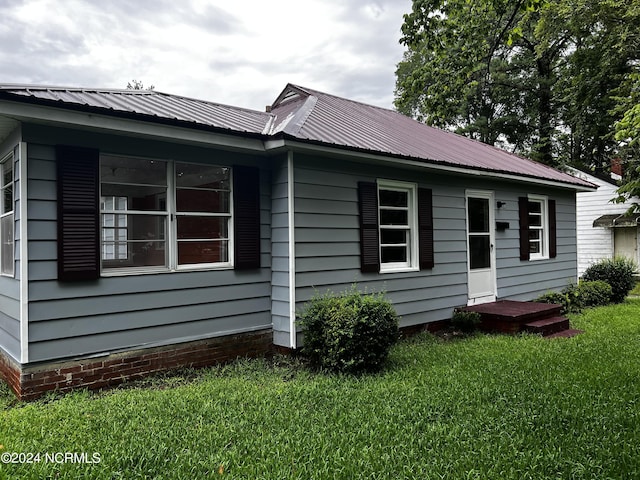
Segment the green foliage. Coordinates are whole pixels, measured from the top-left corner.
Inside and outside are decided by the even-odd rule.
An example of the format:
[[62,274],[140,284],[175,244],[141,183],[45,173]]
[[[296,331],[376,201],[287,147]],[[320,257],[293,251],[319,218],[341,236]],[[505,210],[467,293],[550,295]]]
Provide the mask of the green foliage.
[[640,211],[639,199],[640,195],[640,71],[630,76],[627,83],[627,87],[621,94],[616,111],[623,116],[615,125],[615,137],[621,144],[620,160],[624,167],[623,173],[624,177],[623,183],[617,191],[618,197],[613,200],[617,203],[629,202],[631,211]]
[[562,307],[561,314],[576,313],[580,311],[581,307],[576,296],[574,287],[566,287],[562,292],[556,292],[550,291],[540,296],[533,300],[534,302],[561,305]]
[[581,281],[576,285],[572,284],[566,287],[560,292],[555,292],[551,291],[544,294],[535,299],[534,302],[562,305],[562,314],[575,313],[579,313],[584,308],[607,305],[611,302],[612,292],[612,288],[608,283],[599,280],[597,281]]
[[76,452],[101,453],[101,463],[0,463],[0,478],[25,480],[206,479],[469,479],[640,479],[640,407],[637,400],[640,389],[640,299],[592,310],[572,318],[573,325],[586,332],[574,338],[551,341],[534,336],[476,335],[457,342],[442,342],[426,334],[398,343],[392,350],[385,374],[372,376],[318,375],[282,361],[248,360],[200,371],[192,379],[169,380],[142,388],[135,385],[102,393],[77,392],[57,399],[16,405],[10,392],[0,384],[0,453]]
[[577,287],[577,294],[581,307],[592,307],[608,305],[611,301],[612,295],[612,287],[607,282],[600,280],[593,281],[581,281]]
[[[507,0],[414,0],[412,11],[404,17],[401,41],[407,48],[404,58],[397,66],[396,107],[401,112],[436,126],[455,129],[460,133],[489,144],[505,147],[549,164],[568,163],[578,166],[600,168],[618,153],[620,145],[613,135],[615,121],[622,119],[625,110],[616,106],[629,95],[628,77],[636,70],[640,56],[640,11],[637,0],[572,0],[511,2]],[[628,123],[635,124],[635,112],[630,110],[620,125],[620,135],[629,135]]]
[[330,293],[314,297],[299,316],[299,322],[304,332],[304,344],[302,351],[310,361],[312,365],[332,371],[354,373],[379,370],[386,359],[390,348],[398,340],[398,318],[392,305],[382,294],[362,294],[354,287],[338,296]]
[[612,289],[611,301],[615,303],[623,302],[628,294],[635,287],[635,279],[634,275],[638,269],[637,265],[632,260],[625,257],[617,257],[613,259],[605,259],[593,264],[587,268],[582,277],[583,281],[591,281],[600,280],[609,284]]
[[456,309],[453,314],[451,321],[452,325],[457,328],[465,332],[470,332],[476,329],[479,325],[481,321],[481,316],[478,312],[474,312]]

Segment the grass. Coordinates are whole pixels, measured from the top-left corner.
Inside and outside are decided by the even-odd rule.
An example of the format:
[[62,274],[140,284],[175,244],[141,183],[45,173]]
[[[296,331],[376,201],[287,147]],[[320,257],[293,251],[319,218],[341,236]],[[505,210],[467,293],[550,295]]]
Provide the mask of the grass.
[[0,452],[42,453],[68,452],[98,454],[100,463],[46,462],[27,464],[0,464],[0,478],[181,479],[219,478],[250,479],[597,479],[640,478],[640,299],[633,299],[624,304],[590,310],[571,318],[574,326],[586,332],[572,339],[547,340],[528,335],[514,337],[477,335],[447,342],[426,334],[403,342],[393,349],[388,367],[378,375],[358,377],[309,373],[292,359],[241,361],[228,366],[162,377],[103,393],[80,392],[27,404],[17,403],[5,386],[0,387]]

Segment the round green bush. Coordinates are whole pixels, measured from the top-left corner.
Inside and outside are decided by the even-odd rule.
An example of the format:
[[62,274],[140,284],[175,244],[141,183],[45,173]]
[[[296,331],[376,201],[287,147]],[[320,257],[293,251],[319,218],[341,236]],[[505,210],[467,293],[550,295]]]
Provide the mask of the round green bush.
[[613,259],[605,259],[593,264],[587,268],[582,278],[583,281],[594,281],[599,280],[604,281],[610,285],[612,289],[611,301],[614,303],[619,303],[623,302],[630,291],[634,288],[635,284],[634,274],[637,270],[637,265],[630,259],[623,257],[616,257]]
[[577,291],[581,305],[585,307],[591,307],[607,305],[611,302],[612,294],[612,287],[607,282],[600,280],[596,280],[594,281],[582,281],[578,284]]
[[571,312],[575,312],[578,308],[576,303],[571,301],[573,296],[568,295],[565,291],[564,293],[550,291],[540,296],[533,300],[534,302],[539,303],[554,304],[561,305],[562,307],[561,313],[564,314]]
[[304,337],[302,352],[313,366],[337,372],[355,373],[376,371],[380,369],[386,359],[391,348],[398,338],[398,317],[391,303],[381,294],[362,294],[354,288],[340,295],[329,293],[314,297],[297,318],[303,329]]

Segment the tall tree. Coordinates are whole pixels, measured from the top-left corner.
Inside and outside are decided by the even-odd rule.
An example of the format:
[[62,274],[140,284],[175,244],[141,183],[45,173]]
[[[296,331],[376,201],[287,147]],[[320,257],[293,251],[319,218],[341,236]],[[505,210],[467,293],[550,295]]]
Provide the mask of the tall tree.
[[628,77],[629,96],[619,98],[620,103],[616,109],[622,112],[622,119],[616,123],[616,129],[615,138],[621,143],[620,159],[624,169],[624,183],[618,190],[619,196],[614,200],[619,203],[629,202],[631,211],[640,211],[640,206],[638,202],[640,198],[640,73],[636,73]]
[[[595,164],[615,147],[615,141],[610,134],[615,117],[610,113],[615,103],[611,95],[631,68],[631,58],[637,57],[638,15],[627,15],[625,8],[638,0],[559,0],[555,1],[461,0],[414,0],[412,12],[405,16],[401,42],[408,48],[397,69],[396,106],[399,110],[434,125],[454,129],[484,142],[506,147],[549,164],[566,163]],[[616,39],[624,31],[629,42],[622,47]]]

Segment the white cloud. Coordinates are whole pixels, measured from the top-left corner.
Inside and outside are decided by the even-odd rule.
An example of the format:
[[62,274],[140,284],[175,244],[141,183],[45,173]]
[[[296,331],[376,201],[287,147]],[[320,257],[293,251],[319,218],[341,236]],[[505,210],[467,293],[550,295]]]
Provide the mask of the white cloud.
[[348,0],[273,1],[237,0],[222,3],[204,0],[140,0],[100,0],[26,0],[19,3],[0,2],[0,40],[4,44],[0,56],[0,83],[36,83],[73,86],[123,88],[133,78],[155,86],[157,90],[260,110],[273,100],[287,82],[391,108],[395,79],[395,68],[403,53],[399,41],[402,15],[411,9],[411,0]]

